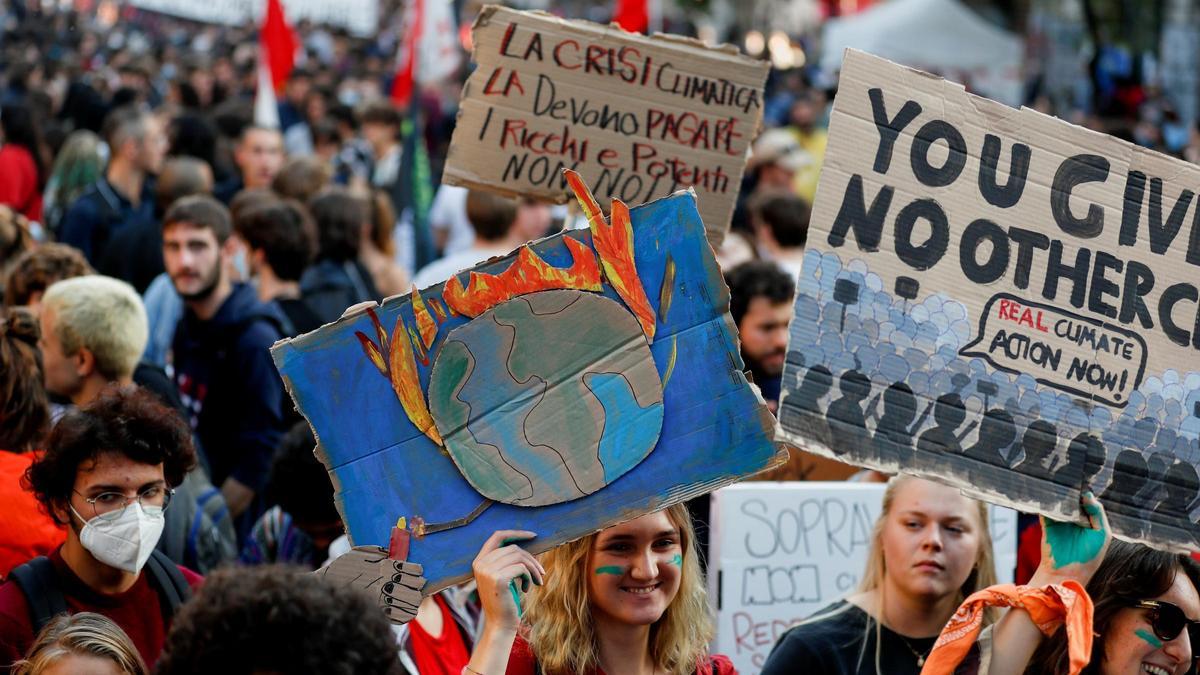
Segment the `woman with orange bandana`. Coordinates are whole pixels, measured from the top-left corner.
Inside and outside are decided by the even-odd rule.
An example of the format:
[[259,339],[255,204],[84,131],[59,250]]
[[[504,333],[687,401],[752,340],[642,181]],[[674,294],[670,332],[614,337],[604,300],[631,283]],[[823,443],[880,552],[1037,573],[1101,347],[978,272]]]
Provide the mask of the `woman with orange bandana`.
[[[1089,522],[1087,527],[1045,520],[1041,563],[1029,586],[1003,586],[986,589],[966,601],[944,631],[930,660],[929,675],[948,673],[1011,675],[1194,675],[1200,634],[1200,565],[1188,555],[1153,550],[1138,544],[1111,542],[1104,510],[1092,494],[1085,493],[1082,508]],[[972,618],[983,605],[1012,606],[994,628],[993,635],[979,638]],[[963,667],[958,660],[971,648],[973,640],[985,647],[976,651],[980,656]]]

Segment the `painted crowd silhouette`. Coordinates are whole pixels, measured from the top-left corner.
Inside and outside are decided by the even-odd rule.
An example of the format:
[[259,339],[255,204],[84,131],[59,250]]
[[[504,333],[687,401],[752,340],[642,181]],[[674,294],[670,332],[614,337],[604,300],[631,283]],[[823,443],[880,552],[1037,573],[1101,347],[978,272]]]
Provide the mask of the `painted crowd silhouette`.
[[786,394],[780,409],[781,422],[788,429],[801,430],[848,460],[864,459],[882,467],[952,475],[977,486],[998,491],[1016,501],[1047,505],[1077,502],[1079,489],[1092,489],[1105,505],[1114,529],[1127,537],[1186,543],[1197,541],[1200,442],[1200,373],[1168,372],[1148,377],[1120,411],[1040,385],[1029,375],[1011,375],[990,370],[981,359],[960,357],[958,351],[972,335],[965,307],[936,292],[915,305],[914,280],[905,279],[903,297],[894,297],[859,260],[844,266],[835,254],[810,251],[802,276],[785,377]]

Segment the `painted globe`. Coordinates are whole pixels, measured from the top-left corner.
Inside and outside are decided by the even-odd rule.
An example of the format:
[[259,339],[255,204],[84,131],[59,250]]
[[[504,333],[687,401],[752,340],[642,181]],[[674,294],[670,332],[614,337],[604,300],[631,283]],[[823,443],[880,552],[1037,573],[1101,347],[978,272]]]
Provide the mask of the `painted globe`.
[[430,411],[450,456],[473,487],[489,500],[521,506],[541,506],[573,500],[598,491],[640,463],[656,446],[663,419],[662,385],[647,340],[635,316],[619,303],[598,294],[575,290],[552,290],[515,297],[492,308],[449,333],[434,361],[428,389]]

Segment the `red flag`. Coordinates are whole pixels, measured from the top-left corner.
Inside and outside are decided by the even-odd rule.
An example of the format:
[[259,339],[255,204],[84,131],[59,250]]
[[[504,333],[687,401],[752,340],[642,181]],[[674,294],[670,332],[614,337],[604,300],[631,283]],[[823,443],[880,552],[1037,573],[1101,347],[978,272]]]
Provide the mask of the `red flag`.
[[281,89],[293,70],[295,61],[295,53],[299,45],[297,37],[286,21],[280,0],[268,0],[263,24],[260,31],[260,48],[265,53],[272,83],[277,91]]
[[626,31],[643,33],[647,31],[649,23],[648,7],[647,0],[617,0],[617,6],[612,20]]
[[411,0],[406,8],[402,30],[404,34],[400,42],[398,53],[398,67],[391,86],[390,96],[397,106],[403,106],[408,103],[414,88],[414,79],[417,56],[417,46],[420,42],[424,21],[423,0]]
[[453,75],[460,65],[460,51],[452,0],[409,0],[405,11],[402,35],[397,56],[397,68],[390,94],[394,102],[401,107],[407,104],[417,85],[442,82]]

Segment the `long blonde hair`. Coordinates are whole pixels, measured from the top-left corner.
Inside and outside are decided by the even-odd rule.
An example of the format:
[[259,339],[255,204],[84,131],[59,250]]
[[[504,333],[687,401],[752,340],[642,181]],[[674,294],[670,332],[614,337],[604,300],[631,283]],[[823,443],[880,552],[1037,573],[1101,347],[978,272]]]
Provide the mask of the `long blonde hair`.
[[[549,675],[566,675],[587,673],[599,668],[599,656],[589,595],[587,570],[589,557],[599,532],[561,546],[544,554],[541,560],[547,571],[545,585],[531,593],[523,618],[525,625],[524,634],[543,671]],[[679,531],[683,558],[679,591],[661,618],[651,626],[650,649],[655,666],[675,675],[685,675],[694,671],[698,660],[705,655],[714,630],[695,544],[695,536],[689,513],[684,505],[679,504],[665,509],[667,517]]]
[[[897,494],[901,486],[915,480],[924,480],[900,473],[889,481],[883,497],[881,514],[875,523],[867,564],[857,590],[860,593],[877,592],[877,607],[882,608],[885,589],[883,582],[886,572],[886,561],[884,555],[882,538],[885,527]],[[957,592],[954,604],[956,608],[967,597],[978,590],[997,584],[993,550],[986,503],[971,499],[977,510],[979,548],[973,569]],[[880,673],[881,649],[881,622],[868,612],[867,631],[874,630],[876,634],[876,649],[875,658],[876,670]],[[988,627],[995,619],[995,610],[989,609],[985,611],[983,625]]]
[[[868,559],[863,575],[855,592],[859,594],[875,592],[877,598],[876,607],[880,609],[883,605],[884,586],[883,581],[886,574],[886,562],[883,549],[883,534],[897,494],[901,486],[915,480],[924,480],[905,474],[899,474],[889,480],[883,497],[881,514],[874,525]],[[958,590],[954,600],[956,607],[972,593],[998,583],[995,570],[995,562],[986,503],[971,499],[977,509],[979,547],[973,570]],[[860,667],[865,654],[868,634],[875,632],[875,649],[874,660],[877,673],[881,673],[882,627],[880,619],[864,609],[867,618],[865,623],[862,644],[858,662]],[[820,613],[795,624],[799,626],[828,619],[851,609],[853,605],[848,602],[833,611]],[[988,626],[996,620],[995,609],[986,609],[984,615],[983,626]]]
[[37,637],[26,658],[13,664],[13,675],[39,675],[66,656],[74,654],[91,656],[111,660],[125,675],[149,675],[149,669],[125,632],[114,622],[99,614],[86,612],[59,616],[46,625]]

